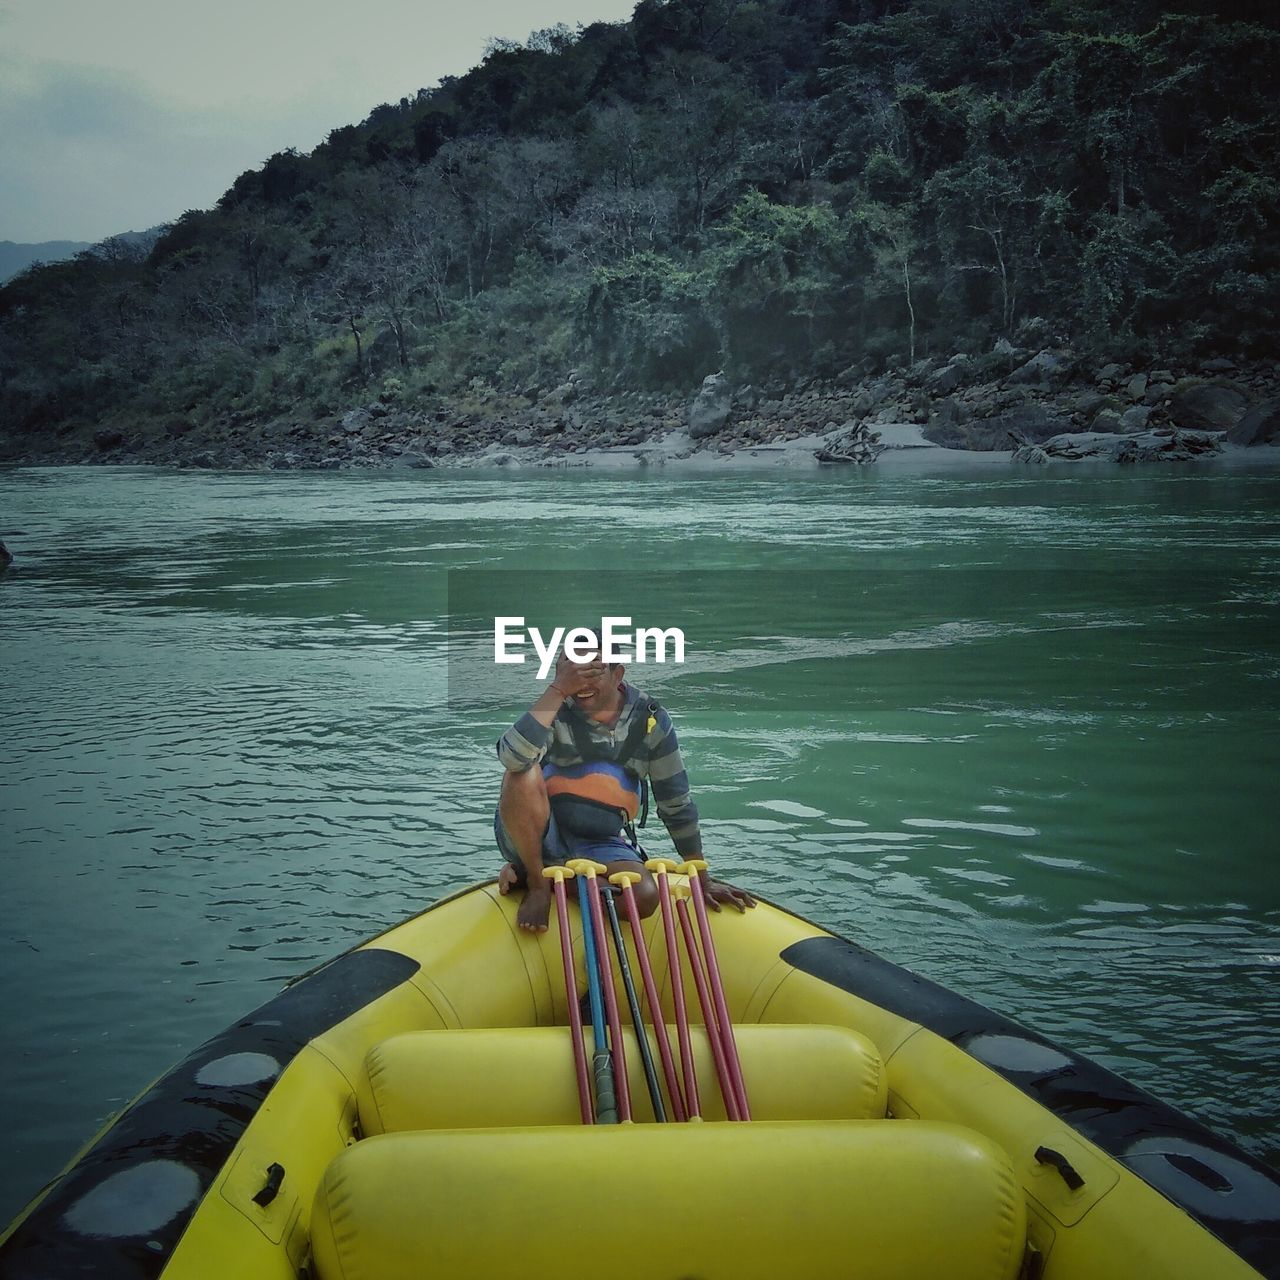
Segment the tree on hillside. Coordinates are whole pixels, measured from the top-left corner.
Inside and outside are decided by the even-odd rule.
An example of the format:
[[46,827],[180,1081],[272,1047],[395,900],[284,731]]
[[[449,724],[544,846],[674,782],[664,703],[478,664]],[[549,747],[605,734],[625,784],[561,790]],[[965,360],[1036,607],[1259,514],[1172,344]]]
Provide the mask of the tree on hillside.
[[672,54],[666,57],[656,78],[659,116],[652,118],[657,140],[678,192],[681,229],[695,247],[700,245],[709,220],[725,209],[739,191],[743,157],[754,120],[753,104],[743,87],[723,65],[699,54]]
[[901,297],[907,318],[907,360],[913,364],[916,358],[917,315],[915,298],[918,285],[914,278],[919,247],[914,214],[909,205],[891,206],[874,201],[868,201],[855,208],[854,224],[865,236],[871,251],[874,273],[868,282],[868,297]]
[[715,232],[715,247],[707,254],[707,309],[716,319],[725,361],[745,376],[756,370],[793,376],[825,350],[832,352],[846,325],[844,292],[840,287],[849,270],[844,229],[830,206],[793,207],[771,203],[761,192],[751,192],[737,202],[726,221]]

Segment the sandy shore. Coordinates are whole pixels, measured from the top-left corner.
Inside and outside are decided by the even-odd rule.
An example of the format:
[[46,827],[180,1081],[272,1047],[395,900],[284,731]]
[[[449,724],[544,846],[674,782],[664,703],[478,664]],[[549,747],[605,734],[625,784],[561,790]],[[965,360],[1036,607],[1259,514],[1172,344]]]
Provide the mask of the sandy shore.
[[[824,471],[857,470],[852,464],[820,464],[814,456],[839,432],[799,436],[780,443],[729,448],[700,446],[683,431],[676,431],[642,446],[590,449],[578,452],[549,454],[545,448],[494,445],[473,454],[440,461],[436,465],[443,468],[557,469],[593,469],[614,470],[657,467],[685,472],[737,470],[763,471],[777,469]],[[905,423],[877,424],[884,448],[872,466],[895,471],[954,469],[969,471],[1009,468],[1012,450],[975,451],[946,448],[926,440],[920,425]],[[1220,453],[1196,461],[1197,468],[1255,469],[1280,466],[1280,445],[1244,447],[1227,443]],[[1017,466],[1019,472],[1037,474],[1089,468],[1114,469],[1115,463],[1054,461],[1042,466]]]
[[[405,472],[412,470],[640,470],[656,468],[684,472],[760,471],[778,470],[828,472],[864,469],[856,463],[819,462],[815,454],[833,447],[838,453],[847,425],[826,431],[802,433],[758,443],[738,438],[693,440],[682,427],[656,431],[637,444],[595,446],[544,440],[521,445],[502,438],[425,456],[419,451],[363,452],[358,456],[321,458],[269,447],[261,456],[250,457],[238,448],[192,449],[172,444],[157,450],[54,450],[10,458],[0,465],[33,466],[101,465],[212,470],[216,471],[323,470]],[[872,428],[879,436],[880,452],[870,466],[882,471],[1009,471],[1014,451],[950,448],[926,439],[922,425],[908,422],[876,422]],[[1280,467],[1280,444],[1246,447],[1223,442],[1220,451],[1191,459],[1197,469],[1238,470]],[[1021,474],[1056,474],[1064,470],[1115,468],[1115,461],[1054,459],[1044,464],[1015,463],[1013,470]],[[1161,469],[1176,464],[1153,459]]]
[[[779,468],[840,471],[852,464],[821,464],[813,455],[830,444],[839,432],[802,435],[779,443],[725,447],[691,440],[686,431],[672,431],[662,438],[637,446],[589,449],[571,453],[550,453],[543,447],[522,448],[496,444],[471,455],[441,461],[436,464],[448,468],[496,467],[553,469],[662,467],[687,471],[718,471],[726,469],[766,470]],[[984,452],[944,448],[925,439],[921,426],[907,423],[876,424],[883,448],[873,466],[896,468],[916,465],[978,467],[1009,464],[1010,450]]]

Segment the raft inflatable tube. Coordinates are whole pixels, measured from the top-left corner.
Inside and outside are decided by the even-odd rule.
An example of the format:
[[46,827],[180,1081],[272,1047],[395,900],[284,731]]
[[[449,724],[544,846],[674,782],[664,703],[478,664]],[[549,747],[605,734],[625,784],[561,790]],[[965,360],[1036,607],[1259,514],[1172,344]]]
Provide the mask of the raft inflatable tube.
[[[861,1280],[1133,1280],[1280,1279],[1280,1175],[1113,1074],[980,1006],[772,905],[710,917],[753,1119],[727,1122],[705,1033],[695,1025],[692,1046],[705,1122],[655,1124],[633,1033],[624,1034],[635,1123],[582,1125],[556,918],[543,936],[516,930],[516,902],[488,883],[462,891],[294,982],[275,998],[192,1053],[131,1104],[0,1238],[0,1278],[30,1280],[90,1275],[106,1280],[428,1280],[465,1274],[538,1280],[597,1267],[622,1280],[692,1276],[710,1280],[856,1276]],[[672,981],[660,914],[643,922],[666,1022],[674,1022]],[[568,915],[580,982],[586,983],[577,907]],[[680,956],[686,991],[694,992],[687,955]]]

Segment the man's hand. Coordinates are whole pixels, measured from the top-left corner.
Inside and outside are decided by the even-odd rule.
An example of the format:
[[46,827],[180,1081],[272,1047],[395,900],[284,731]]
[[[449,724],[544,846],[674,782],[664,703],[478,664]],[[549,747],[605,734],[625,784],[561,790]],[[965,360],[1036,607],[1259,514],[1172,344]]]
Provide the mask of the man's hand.
[[557,661],[553,685],[567,696],[574,696],[595,687],[596,683],[603,678],[606,668],[598,658],[585,663],[575,663],[562,651]]
[[722,903],[729,904],[744,913],[747,908],[753,908],[757,905],[754,897],[746,891],[723,882],[715,880],[705,873],[701,876],[705,899],[710,910],[720,911]]

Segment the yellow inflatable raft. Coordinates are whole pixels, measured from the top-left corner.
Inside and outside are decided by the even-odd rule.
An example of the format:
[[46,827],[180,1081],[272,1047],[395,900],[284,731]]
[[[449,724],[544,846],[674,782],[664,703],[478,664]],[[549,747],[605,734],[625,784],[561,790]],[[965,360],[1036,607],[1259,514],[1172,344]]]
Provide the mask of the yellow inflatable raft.
[[[634,1123],[586,1126],[581,1119],[556,918],[540,937],[515,929],[515,902],[487,883],[461,892],[308,975],[189,1056],[132,1104],[18,1220],[0,1242],[0,1277],[28,1280],[90,1275],[108,1280],[429,1280],[434,1277],[724,1278],[857,1277],[861,1280],[1110,1280],[1280,1277],[1280,1179],[1264,1165],[1106,1071],[999,1016],[772,905],[713,915],[711,922],[753,1119],[728,1123],[707,1037],[694,1014],[691,1046],[704,1119],[656,1124],[633,1030],[624,1033]],[[658,913],[643,923],[666,1021],[673,1021],[672,975]],[[585,973],[577,905],[569,910],[578,975]],[[679,960],[696,1011],[688,954]]]

